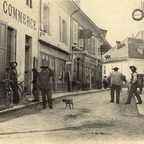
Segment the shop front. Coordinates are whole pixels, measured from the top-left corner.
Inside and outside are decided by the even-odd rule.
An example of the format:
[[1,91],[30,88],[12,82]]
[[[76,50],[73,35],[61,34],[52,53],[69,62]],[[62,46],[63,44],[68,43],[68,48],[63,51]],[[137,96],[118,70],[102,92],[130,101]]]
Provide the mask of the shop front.
[[[11,62],[17,62],[17,68],[16,66],[17,73],[17,77],[18,81],[24,83],[25,90],[29,93],[31,93],[32,84],[31,86],[32,79],[32,75],[33,59],[38,57],[38,13],[35,13],[35,9],[36,9],[38,5],[38,1],[37,0],[35,4],[29,13],[30,8],[26,6],[25,1],[23,3],[16,1],[18,2],[14,2],[7,0],[1,0],[0,3],[0,9],[1,13],[0,20],[0,81],[2,86],[3,84],[2,82],[3,80],[8,78],[7,76],[6,78],[6,73],[9,67]],[[5,95],[3,94],[4,90],[3,85],[2,88],[0,94],[0,100],[1,104],[5,104]]]
[[84,90],[100,88],[101,87],[100,84],[102,80],[102,75],[101,77],[102,69],[102,68],[100,64],[98,64],[98,60],[94,58],[87,56],[89,55],[81,54],[75,54],[78,56],[74,59],[73,64],[74,64],[73,69],[73,81],[72,79],[73,90]]
[[69,55],[66,53],[62,52],[58,50],[55,50],[59,48],[57,48],[48,44],[40,43],[40,50],[41,48],[40,57],[40,66],[44,64],[48,65],[54,72],[55,76],[55,91],[58,92],[67,91],[68,87],[67,86],[66,77],[65,79],[66,73],[65,74],[66,70],[66,61],[68,61]]

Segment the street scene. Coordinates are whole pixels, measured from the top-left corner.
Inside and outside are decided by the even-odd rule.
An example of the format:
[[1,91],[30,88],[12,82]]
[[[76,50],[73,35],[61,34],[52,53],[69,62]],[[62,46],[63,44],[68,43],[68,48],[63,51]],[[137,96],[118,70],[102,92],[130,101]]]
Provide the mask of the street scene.
[[107,144],[138,144],[144,143],[144,125],[144,51],[144,0],[135,0],[131,1],[125,0],[111,0],[107,1],[103,0],[27,0],[20,1],[16,0],[1,0],[0,3],[0,96],[0,143],[5,144],[25,144],[29,143],[36,144]]

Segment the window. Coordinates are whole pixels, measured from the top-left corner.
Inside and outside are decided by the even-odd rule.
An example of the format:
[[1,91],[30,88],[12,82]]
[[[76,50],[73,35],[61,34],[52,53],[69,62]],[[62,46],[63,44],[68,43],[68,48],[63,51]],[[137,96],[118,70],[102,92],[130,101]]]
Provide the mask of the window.
[[49,6],[48,5],[44,5],[43,10],[43,28],[44,32],[49,33],[50,33],[50,32],[49,23],[50,25],[49,20]]
[[60,17],[59,18],[59,29],[60,37],[60,41],[66,44],[67,44],[67,24],[65,20]]
[[73,20],[72,31],[72,39],[73,45],[74,43],[77,44],[78,42],[78,23],[74,21]]
[[[84,49],[84,39],[80,38],[79,39],[79,47],[80,49]],[[81,27],[79,27],[79,34],[80,36],[80,31],[84,29]]]
[[32,0],[26,0],[26,5],[30,7],[31,9],[32,7]]
[[92,38],[92,54],[95,55],[96,51],[96,41],[94,35]]

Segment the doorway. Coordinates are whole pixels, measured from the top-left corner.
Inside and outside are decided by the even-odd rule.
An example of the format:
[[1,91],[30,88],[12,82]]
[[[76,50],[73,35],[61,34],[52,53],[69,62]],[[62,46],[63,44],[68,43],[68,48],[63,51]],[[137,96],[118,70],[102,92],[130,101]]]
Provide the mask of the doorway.
[[32,73],[31,71],[32,67],[32,37],[31,37],[27,35],[25,35],[25,73],[24,78],[25,88],[26,92],[30,94],[31,92],[31,87]]
[[9,65],[10,62],[15,61],[16,61],[16,30],[10,27],[8,27],[7,32],[7,64]]

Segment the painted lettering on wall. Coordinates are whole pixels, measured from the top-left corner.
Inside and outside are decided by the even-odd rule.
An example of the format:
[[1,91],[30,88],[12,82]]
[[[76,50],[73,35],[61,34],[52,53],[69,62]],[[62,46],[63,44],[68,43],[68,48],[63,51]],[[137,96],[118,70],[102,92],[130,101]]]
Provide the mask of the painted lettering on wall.
[[13,18],[20,23],[25,25],[30,28],[36,30],[36,21],[29,16],[24,13],[15,7],[11,4],[6,1],[4,1],[3,4],[3,10],[6,15],[8,15]]

